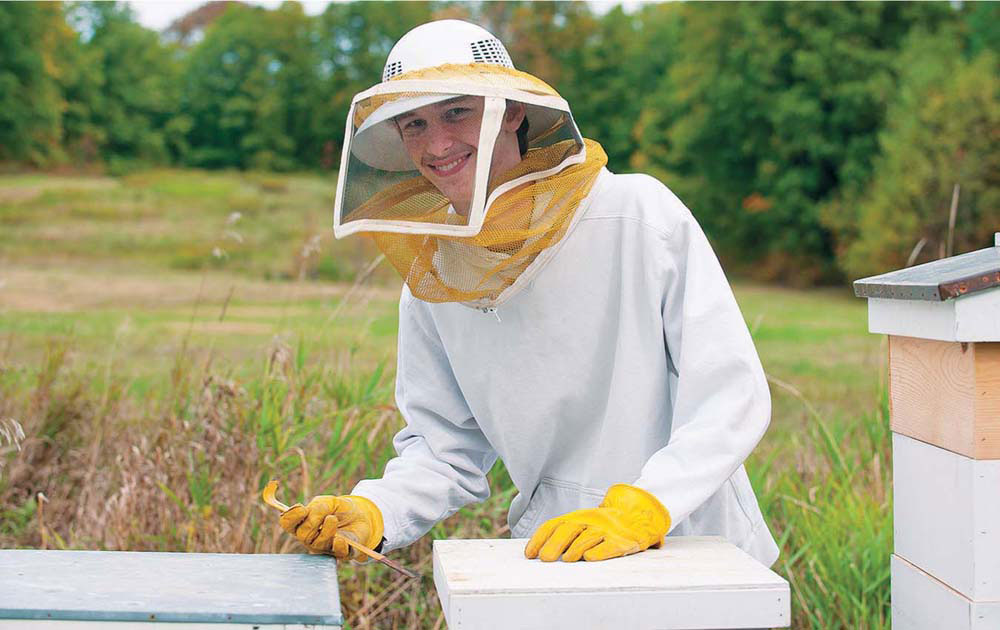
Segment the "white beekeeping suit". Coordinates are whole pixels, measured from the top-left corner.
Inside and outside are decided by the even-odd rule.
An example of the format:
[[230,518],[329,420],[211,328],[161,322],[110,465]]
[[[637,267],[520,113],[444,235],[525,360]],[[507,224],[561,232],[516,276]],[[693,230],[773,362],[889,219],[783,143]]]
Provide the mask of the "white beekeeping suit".
[[644,175],[615,175],[604,170],[577,214],[581,215],[549,261],[525,272],[529,282],[490,314],[453,303],[431,304],[414,298],[405,286],[401,299],[396,401],[408,425],[393,440],[399,456],[389,462],[381,479],[361,481],[353,491],[377,503],[386,515],[386,550],[407,545],[468,502],[485,500],[490,493],[485,475],[499,454],[519,492],[508,513],[513,537],[528,536],[542,521],[573,510],[597,505],[610,485],[625,481],[650,491],[669,509],[674,524],[671,535],[721,535],[769,566],[779,552],[760,512],[742,464],[767,429],[770,411],[768,388],[750,335],[715,255],[689,210],[661,183]]
[[527,557],[599,560],[658,546],[665,534],[722,535],[767,565],[779,554],[742,465],[769,426],[770,398],[764,375],[747,328],[714,253],[691,213],[662,183],[648,176],[610,174],[601,145],[580,136],[566,102],[547,84],[515,69],[501,43],[477,26],[451,20],[424,24],[403,37],[388,57],[383,82],[355,97],[348,121],[335,213],[337,237],[359,231],[371,235],[405,280],[400,301],[396,402],[407,424],[393,439],[398,456],[389,461],[381,478],[361,481],[348,497],[323,496],[283,518],[283,526],[320,551],[335,538],[337,511],[358,540],[383,541],[384,551],[408,545],[463,505],[488,498],[487,473],[499,455],[518,491],[508,514],[513,537],[533,537],[526,547]]

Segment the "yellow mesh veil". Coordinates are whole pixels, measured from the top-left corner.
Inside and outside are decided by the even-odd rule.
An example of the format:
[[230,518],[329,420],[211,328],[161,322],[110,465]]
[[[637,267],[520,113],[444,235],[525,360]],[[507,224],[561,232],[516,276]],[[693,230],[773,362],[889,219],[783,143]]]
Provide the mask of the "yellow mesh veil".
[[[503,194],[489,206],[481,232],[471,237],[370,232],[376,244],[401,275],[415,297],[428,302],[462,302],[488,306],[521,275],[540,252],[558,242],[562,237],[580,203],[589,193],[599,171],[608,160],[600,144],[586,139],[587,156],[585,160],[549,177],[529,182]],[[551,158],[537,153],[566,148],[556,145],[547,149],[530,150],[519,166],[505,176],[508,181],[531,170],[533,164],[549,164]],[[400,185],[399,196],[419,194],[431,185],[422,179]],[[388,211],[395,195],[387,195],[384,199],[372,200],[371,213]],[[447,203],[432,211],[447,217]]]

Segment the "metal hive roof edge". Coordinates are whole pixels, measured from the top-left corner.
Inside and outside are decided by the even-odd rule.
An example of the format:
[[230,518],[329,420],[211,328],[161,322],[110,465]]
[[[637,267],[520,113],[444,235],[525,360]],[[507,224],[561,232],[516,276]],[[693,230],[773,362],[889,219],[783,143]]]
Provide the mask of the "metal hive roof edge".
[[1000,242],[998,245],[959,255],[857,280],[853,284],[856,297],[906,300],[943,301],[1000,286]]

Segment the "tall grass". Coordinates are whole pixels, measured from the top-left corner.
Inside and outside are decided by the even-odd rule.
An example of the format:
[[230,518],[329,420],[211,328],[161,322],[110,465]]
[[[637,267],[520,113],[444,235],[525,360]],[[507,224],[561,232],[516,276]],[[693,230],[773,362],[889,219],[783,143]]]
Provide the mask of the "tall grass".
[[[803,397],[809,420],[783,447],[794,453],[794,469],[774,469],[770,461],[751,461],[750,471],[765,516],[778,537],[782,552],[775,569],[789,580],[792,592],[794,628],[888,628],[890,624],[889,556],[892,552],[891,451],[887,396],[883,395],[881,405],[866,417],[837,422],[821,417]],[[791,387],[772,378],[772,386]]]
[[[355,370],[349,361],[311,362],[305,342],[292,347],[276,343],[262,352],[256,375],[240,380],[228,375],[232,366],[183,362],[161,394],[139,398],[126,395],[127,383],[112,374],[97,387],[67,365],[70,345],[53,344],[37,371],[0,373],[0,418],[18,418],[24,433],[19,450],[7,448],[0,483],[0,546],[219,552],[298,552],[297,544],[276,527],[274,515],[259,501],[259,490],[271,476],[284,480],[285,500],[300,500],[316,492],[347,490],[359,479],[379,474],[391,451],[391,438],[402,422],[392,403],[392,374],[382,366]],[[810,421],[768,459],[753,457],[747,464],[766,517],[783,550],[776,569],[792,583],[794,628],[888,628],[888,559],[891,548],[888,426],[885,405],[868,417],[835,423],[810,413]],[[505,511],[514,491],[501,465],[490,474],[494,495],[486,504],[468,508],[436,527],[430,536],[395,554],[424,577],[418,582],[402,581],[379,566],[345,566],[340,571],[343,610],[351,628],[435,627],[441,616],[430,576],[430,540],[435,537],[498,537],[506,532]],[[791,452],[795,468],[774,466],[774,461]]]
[[[68,365],[71,344],[52,344],[38,370],[0,372],[0,418],[18,418],[25,434],[18,447],[5,452],[0,486],[0,547],[16,547],[261,553],[300,551],[295,541],[277,528],[273,512],[260,503],[259,492],[268,478],[282,478],[286,500],[302,500],[315,492],[347,490],[364,477],[377,476],[392,453],[391,438],[402,422],[392,402],[392,376],[381,364],[370,370],[354,369],[350,361],[310,362],[306,342],[291,347],[275,342],[263,352],[256,375],[241,381],[227,374],[232,366],[193,363],[180,359],[152,397],[125,396],[129,383],[113,374],[98,385]],[[400,553],[402,561],[425,575],[419,583],[400,582],[377,566],[345,566],[340,571],[342,599],[350,627],[432,627],[440,614],[430,576],[428,539]],[[507,477],[499,466],[492,476],[498,496],[485,505],[467,509],[435,528],[435,536],[496,537],[504,531],[505,506],[511,497]]]

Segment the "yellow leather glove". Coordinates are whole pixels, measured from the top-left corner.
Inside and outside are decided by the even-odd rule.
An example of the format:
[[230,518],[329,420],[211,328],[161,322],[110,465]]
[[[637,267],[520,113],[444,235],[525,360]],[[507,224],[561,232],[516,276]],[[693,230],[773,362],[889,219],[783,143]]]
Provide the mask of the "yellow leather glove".
[[313,553],[330,553],[339,559],[357,557],[358,553],[341,538],[348,537],[372,549],[376,548],[382,540],[384,526],[382,514],[376,505],[367,498],[352,495],[342,496],[321,495],[314,497],[307,505],[295,504],[280,515],[279,522],[283,529],[292,534]]
[[538,557],[545,562],[555,561],[562,555],[563,561],[572,562],[580,560],[595,561],[609,559],[639,552],[651,547],[659,547],[670,527],[671,519],[668,511],[655,496],[644,490],[627,484],[616,484],[610,487],[599,507],[574,511],[545,522],[534,532],[525,549],[525,556],[530,559]]

